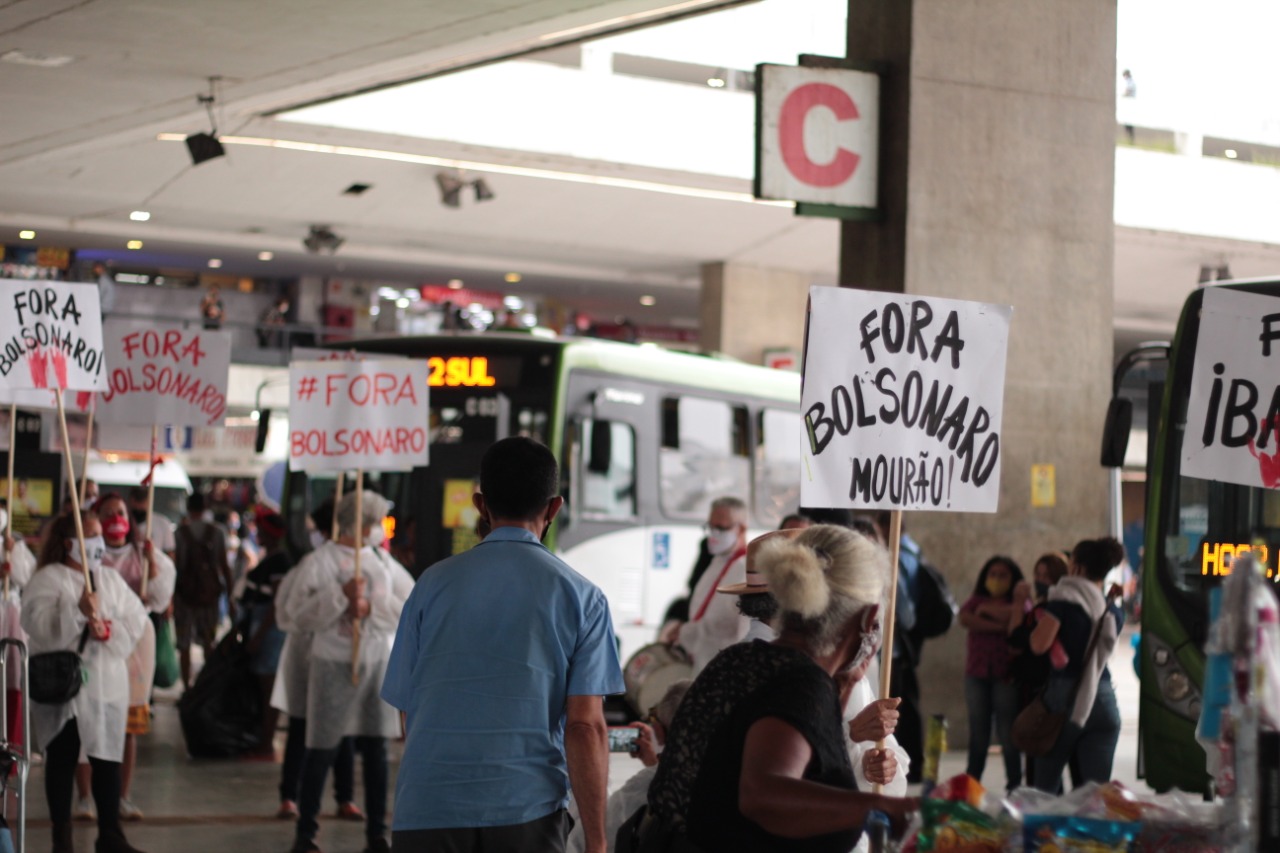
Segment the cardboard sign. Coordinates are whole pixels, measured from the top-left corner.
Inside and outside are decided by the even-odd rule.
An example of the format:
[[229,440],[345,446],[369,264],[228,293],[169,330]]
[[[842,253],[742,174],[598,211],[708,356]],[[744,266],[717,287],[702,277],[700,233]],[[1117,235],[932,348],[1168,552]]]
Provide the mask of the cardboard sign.
[[105,387],[102,326],[97,285],[46,281],[27,281],[0,279],[0,388],[56,388],[82,390],[96,390]]
[[1254,487],[1280,489],[1280,297],[1212,286],[1204,291],[1182,452],[1183,473],[1190,476]]
[[315,471],[378,470],[405,470],[428,464],[429,433],[427,364],[420,360],[396,359],[353,361],[295,362],[290,365],[290,466],[297,470]]
[[1012,308],[1008,306],[829,287],[811,287],[801,412],[805,421],[801,505],[810,507],[995,512],[1000,498],[1001,426],[1007,340]]
[[230,335],[226,332],[174,326],[146,325],[114,320],[107,323],[104,333],[107,368],[107,389],[102,392],[96,410],[101,423],[138,425],[221,426],[226,416],[228,375],[230,360]]

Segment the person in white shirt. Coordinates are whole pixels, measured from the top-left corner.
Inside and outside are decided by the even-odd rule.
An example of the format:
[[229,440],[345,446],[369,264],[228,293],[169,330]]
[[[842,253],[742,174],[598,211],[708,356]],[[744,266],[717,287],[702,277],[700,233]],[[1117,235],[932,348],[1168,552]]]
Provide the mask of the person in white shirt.
[[747,633],[750,621],[738,612],[733,600],[716,594],[717,587],[745,582],[746,560],[747,507],[744,502],[734,497],[722,497],[712,502],[706,526],[707,546],[713,560],[695,585],[689,603],[689,620],[679,627],[676,642],[690,654],[695,678],[720,651],[741,641]]
[[53,853],[74,853],[71,816],[74,771],[82,751],[91,763],[98,822],[97,853],[136,853],[123,834],[119,824],[120,774],[130,697],[128,659],[148,622],[146,610],[118,573],[103,568],[104,543],[101,524],[93,513],[82,514],[87,567],[94,583],[91,591],[86,586],[74,516],[62,515],[54,522],[42,550],[40,565],[24,591],[22,624],[29,636],[31,656],[58,651],[79,651],[86,677],[72,701],[59,704],[32,703],[30,714],[34,747],[45,754],[45,788],[53,830]]
[[[0,637],[17,640],[27,644],[28,638],[21,626],[21,590],[29,581],[36,567],[36,557],[23,539],[4,536],[4,558],[0,565],[0,594],[4,591],[7,582],[7,597],[0,601]],[[5,686],[8,730],[6,734],[10,743],[21,742],[21,672],[19,655],[16,648],[10,647],[7,653],[7,682]],[[8,515],[3,499],[0,499],[0,532],[7,529]]]
[[[354,736],[363,760],[367,850],[376,853],[390,850],[386,837],[387,768],[386,739],[401,735],[399,714],[379,697],[401,610],[415,583],[411,575],[382,549],[384,519],[390,509],[389,501],[374,492],[363,492],[360,523],[362,530],[361,579],[354,578],[357,494],[348,494],[336,507],[340,537],[308,555],[290,573],[276,600],[277,613],[285,613],[282,622],[311,635],[306,698],[306,746],[294,850],[300,853],[319,850],[314,841],[324,783],[344,737]],[[359,662],[353,674],[353,626],[359,622]]]

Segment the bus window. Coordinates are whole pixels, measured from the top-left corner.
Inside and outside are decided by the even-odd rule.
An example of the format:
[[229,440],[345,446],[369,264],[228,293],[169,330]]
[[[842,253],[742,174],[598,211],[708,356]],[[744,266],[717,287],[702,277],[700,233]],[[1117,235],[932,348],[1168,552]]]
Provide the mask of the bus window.
[[581,512],[584,516],[599,519],[633,519],[636,515],[636,446],[634,429],[628,424],[617,421],[585,419],[581,425],[582,445],[580,455]]
[[745,407],[735,407],[723,401],[688,396],[664,398],[662,407],[661,490],[662,507],[669,516],[704,518],[713,500],[724,495],[747,500],[750,487],[750,465],[747,435],[748,415]]
[[801,420],[795,412],[766,408],[759,412],[755,475],[755,510],[760,521],[769,527],[776,527],[785,515],[796,510],[799,502],[799,485],[796,476],[801,438]]

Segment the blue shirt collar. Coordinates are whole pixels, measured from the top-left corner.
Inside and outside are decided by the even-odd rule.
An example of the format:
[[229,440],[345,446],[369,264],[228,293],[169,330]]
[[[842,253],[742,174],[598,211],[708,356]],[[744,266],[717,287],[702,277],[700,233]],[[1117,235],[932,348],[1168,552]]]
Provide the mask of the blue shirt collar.
[[514,541],[541,544],[537,536],[523,528],[506,526],[493,529],[483,541],[487,542],[496,541]]

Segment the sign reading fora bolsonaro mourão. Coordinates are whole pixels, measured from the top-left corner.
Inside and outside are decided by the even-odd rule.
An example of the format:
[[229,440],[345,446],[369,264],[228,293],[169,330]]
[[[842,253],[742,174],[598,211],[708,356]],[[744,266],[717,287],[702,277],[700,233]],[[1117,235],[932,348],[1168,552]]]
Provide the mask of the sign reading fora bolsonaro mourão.
[[806,432],[800,505],[813,507],[990,512],[997,510],[1000,484],[1001,426],[1007,341],[1012,307],[999,305],[829,287],[811,287],[802,399]]
[[107,387],[99,397],[96,416],[104,423],[125,425],[220,426],[225,421],[231,344],[228,332],[111,320],[105,324],[104,334],[107,366]]
[[294,362],[290,364],[290,464],[294,469],[310,471],[383,470],[407,470],[428,463],[429,429],[427,365],[425,360],[390,359],[382,360]]
[[1254,487],[1280,489],[1280,297],[1214,286],[1204,291],[1183,443],[1183,473],[1193,477]]

